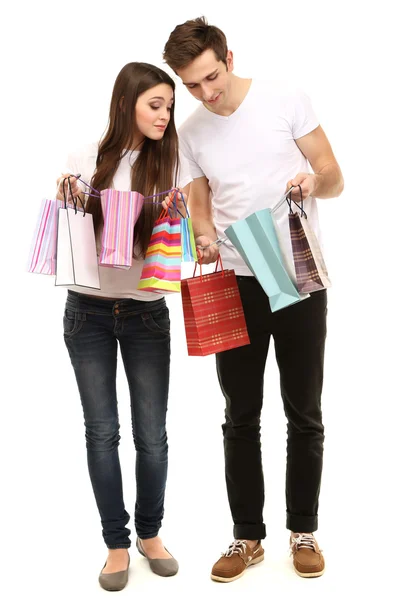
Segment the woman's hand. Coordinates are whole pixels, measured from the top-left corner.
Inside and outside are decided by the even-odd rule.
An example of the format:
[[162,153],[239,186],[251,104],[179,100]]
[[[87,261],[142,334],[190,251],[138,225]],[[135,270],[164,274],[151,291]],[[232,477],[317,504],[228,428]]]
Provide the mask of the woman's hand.
[[[78,185],[76,177],[72,175],[67,173],[68,174],[62,174],[60,178],[57,179],[57,200],[64,201],[64,197],[63,188],[64,187],[67,199],[68,204],[74,204],[73,199],[79,196],[82,191]],[[72,199],[71,197],[70,186],[71,184],[72,193],[73,197]],[[70,185],[68,182],[68,178],[70,178]],[[62,184],[65,179],[65,185]]]
[[166,209],[170,208],[173,216],[187,218],[187,195],[178,188],[176,188],[171,191],[162,203],[163,208]]

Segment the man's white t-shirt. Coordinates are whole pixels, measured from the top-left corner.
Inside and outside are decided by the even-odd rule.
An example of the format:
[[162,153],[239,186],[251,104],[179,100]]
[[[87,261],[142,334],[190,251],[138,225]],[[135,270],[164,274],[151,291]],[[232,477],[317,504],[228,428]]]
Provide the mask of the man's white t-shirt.
[[[253,80],[246,96],[236,111],[228,117],[212,113],[201,104],[179,129],[180,147],[189,162],[191,174],[194,179],[205,176],[208,180],[211,191],[214,221],[218,237],[226,237],[224,231],[233,223],[261,209],[274,207],[285,192],[287,182],[301,172],[311,172],[310,165],[294,141],[317,128],[319,124],[308,97],[300,90],[293,90],[281,83]],[[229,240],[219,248],[224,268],[234,269],[238,275],[253,275]],[[280,232],[280,240],[289,262],[292,256],[288,218],[288,206],[285,202],[282,207],[274,213]],[[303,203],[309,222],[317,237],[321,241],[316,201],[313,197]]]
[[[143,291],[137,289],[144,263],[143,259],[139,260],[133,259],[132,267],[127,270],[99,266],[100,283],[101,289],[96,290],[79,286],[69,286],[68,289],[85,294],[113,298],[130,298],[145,301],[158,300],[163,294]],[[98,143],[85,146],[80,150],[69,155],[67,162],[65,173],[80,174],[83,181],[89,184],[95,170],[98,151]],[[113,180],[112,188],[123,191],[131,191],[131,168],[139,154],[139,151],[133,151],[122,158]],[[188,163],[184,156],[180,155],[180,162],[177,180],[177,186],[183,188],[192,181]],[[98,255],[101,248],[101,235],[98,244]],[[88,192],[90,190],[78,182],[84,191]]]

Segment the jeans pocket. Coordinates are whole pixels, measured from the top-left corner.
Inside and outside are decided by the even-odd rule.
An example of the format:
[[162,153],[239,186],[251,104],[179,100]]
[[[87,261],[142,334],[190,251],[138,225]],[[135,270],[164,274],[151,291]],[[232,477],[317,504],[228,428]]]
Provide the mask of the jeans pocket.
[[78,319],[78,313],[70,310],[69,309],[65,309],[63,321],[64,337],[70,338],[78,332],[82,328],[83,320]]
[[165,335],[170,335],[170,328],[169,309],[166,307],[159,310],[155,311],[141,313],[141,318],[143,323],[147,329],[153,333],[161,333]]

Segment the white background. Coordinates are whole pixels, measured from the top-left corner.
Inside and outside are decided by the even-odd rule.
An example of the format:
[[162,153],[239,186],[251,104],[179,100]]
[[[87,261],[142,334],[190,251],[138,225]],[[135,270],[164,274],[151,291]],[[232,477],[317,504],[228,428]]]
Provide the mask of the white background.
[[[75,381],[62,336],[62,316],[66,290],[55,289],[53,278],[25,273],[28,252],[41,198],[51,196],[69,150],[98,138],[105,129],[113,82],[122,65],[135,60],[162,65],[161,54],[169,33],[177,24],[203,14],[225,32],[234,54],[236,75],[287,80],[307,91],[345,175],[345,190],[340,198],[319,202],[325,245],[325,257],[333,284],[330,293],[325,385],[323,398],[326,444],[318,539],[328,562],[325,576],[316,581],[301,580],[293,573],[288,555],[284,492],[286,431],[272,346],[267,368],[262,433],[266,488],[266,561],[229,586],[215,584],[208,578],[212,564],[233,538],[224,480],[222,438],[223,404],[214,369],[214,357],[188,358],[179,296],[168,299],[172,323],[172,374],[168,420],[170,463],[163,540],[182,565],[178,576],[167,580],[154,576],[132,547],[131,578],[124,596],[221,597],[261,594],[270,597],[327,598],[392,588],[398,552],[398,320],[398,94],[398,30],[394,16],[395,2],[284,0],[278,3],[194,1],[158,2],[38,2],[20,2],[6,9],[2,21],[2,119],[1,134],[3,205],[1,227],[3,273],[2,290],[1,514],[1,597],[8,599],[33,595],[43,598],[98,597],[105,594],[96,582],[106,554],[87,472],[82,414]],[[121,452],[127,510],[134,515],[134,460],[127,385],[121,367],[118,382],[122,437]],[[198,105],[177,80],[177,125]]]

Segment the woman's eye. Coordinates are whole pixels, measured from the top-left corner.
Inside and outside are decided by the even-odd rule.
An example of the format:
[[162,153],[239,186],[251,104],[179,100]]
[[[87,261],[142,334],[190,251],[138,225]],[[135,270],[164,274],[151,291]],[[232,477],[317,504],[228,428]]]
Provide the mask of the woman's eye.
[[154,105],[150,105],[150,106],[153,110],[157,110],[161,107],[157,105],[158,106]]

